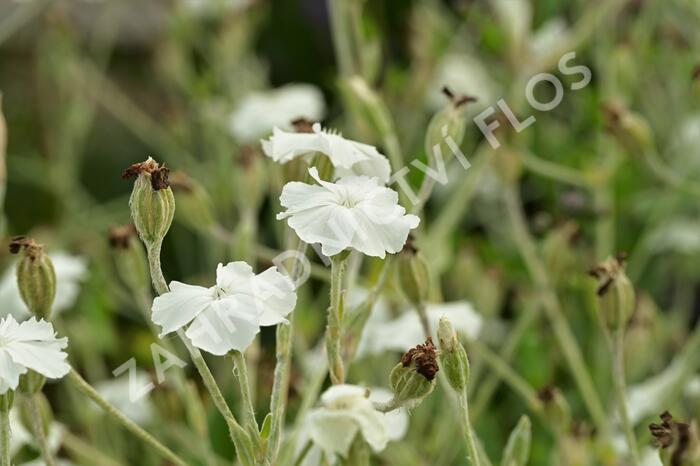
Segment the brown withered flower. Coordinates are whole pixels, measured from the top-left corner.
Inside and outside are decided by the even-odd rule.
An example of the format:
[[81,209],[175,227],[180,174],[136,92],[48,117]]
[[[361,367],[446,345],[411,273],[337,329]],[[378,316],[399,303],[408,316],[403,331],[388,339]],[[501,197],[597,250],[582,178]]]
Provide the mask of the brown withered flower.
[[137,176],[142,173],[148,173],[150,177],[152,189],[155,191],[168,188],[170,185],[168,180],[170,169],[164,165],[160,165],[154,160],[149,158],[147,161],[133,164],[123,171],[122,176],[123,179],[128,179]]
[[404,367],[408,367],[412,364],[414,365],[416,372],[424,376],[428,381],[432,381],[439,369],[437,359],[437,351],[435,345],[433,344],[432,337],[428,337],[425,342],[407,351],[401,358],[401,363]]

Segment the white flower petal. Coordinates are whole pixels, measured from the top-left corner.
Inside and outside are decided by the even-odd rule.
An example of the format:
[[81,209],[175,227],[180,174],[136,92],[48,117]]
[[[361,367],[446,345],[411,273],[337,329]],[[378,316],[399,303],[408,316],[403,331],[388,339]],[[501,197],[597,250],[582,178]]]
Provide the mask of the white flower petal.
[[318,409],[309,414],[309,432],[311,439],[325,451],[329,453],[334,453],[346,456],[353,441],[360,428],[355,419],[344,412],[335,412],[331,410],[323,409]]
[[360,408],[351,410],[351,415],[358,423],[363,436],[372,449],[376,452],[382,451],[386,446],[389,440],[384,414],[374,409],[371,402],[367,399],[367,403]]
[[262,312],[259,319],[259,325],[264,326],[275,325],[287,321],[285,317],[291,313],[295,307],[297,298],[292,281],[278,271],[276,267],[272,267],[255,276],[251,282],[254,297],[256,304]]
[[230,294],[238,292],[247,292],[250,286],[250,282],[254,275],[252,267],[244,261],[236,261],[224,265],[220,263],[217,268],[217,286],[222,289],[225,293]]
[[18,386],[20,374],[21,375],[27,372],[27,368],[15,362],[5,349],[0,349],[0,394],[4,394],[9,390],[13,390]]
[[[399,408],[383,414],[386,427],[387,434],[390,441],[399,441],[406,435],[409,425],[409,416],[405,409]],[[393,397],[393,393],[386,389],[379,387],[371,388],[369,399],[370,401],[375,402],[382,403],[390,401]]]
[[170,283],[170,291],[154,299],[152,307],[152,321],[162,328],[161,335],[172,332],[182,327],[191,321],[209,305],[214,299],[212,290],[199,286],[190,285],[174,281]]
[[215,355],[224,355],[232,350],[245,351],[252,342],[259,331],[259,315],[252,300],[238,297],[215,301],[195,318],[187,330],[186,335],[196,347]]

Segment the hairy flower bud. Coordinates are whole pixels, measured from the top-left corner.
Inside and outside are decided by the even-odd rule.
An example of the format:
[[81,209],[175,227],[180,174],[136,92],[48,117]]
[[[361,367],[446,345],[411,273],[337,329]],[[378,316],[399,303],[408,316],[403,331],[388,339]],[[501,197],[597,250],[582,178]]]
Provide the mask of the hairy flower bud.
[[402,356],[401,360],[392,370],[390,376],[390,385],[394,394],[393,403],[398,406],[412,408],[416,406],[433,391],[436,383],[435,376],[439,369],[436,358],[436,349],[430,337],[425,342],[411,349]]
[[411,303],[417,306],[425,302],[428,296],[430,281],[427,264],[414,245],[412,237],[409,235],[405,245],[398,258],[397,271],[400,288]]
[[624,254],[609,258],[589,271],[592,276],[598,279],[599,285],[597,292],[599,299],[599,310],[601,319],[607,329],[612,331],[625,328],[634,311],[635,305],[635,291],[631,282],[624,272]]
[[115,266],[118,277],[124,282],[131,291],[138,292],[149,289],[150,285],[150,277],[147,259],[143,247],[138,240],[136,236],[136,230],[132,223],[124,226],[114,226],[110,231],[109,238],[109,242],[112,249],[115,262]]
[[531,422],[527,415],[523,415],[516,426],[511,433],[502,456],[501,466],[526,466],[529,457],[531,438]]
[[552,385],[548,385],[538,390],[537,395],[542,405],[544,417],[550,424],[555,431],[564,433],[570,431],[571,421],[571,411],[568,403],[559,389]]
[[438,329],[438,335],[440,350],[440,365],[452,387],[459,392],[466,390],[469,378],[470,371],[468,357],[466,351],[463,346],[459,341],[456,333],[450,321],[446,317],[440,318]]
[[144,162],[134,164],[123,173],[123,178],[137,177],[134,185],[129,202],[132,218],[137,231],[142,240],[149,248],[162,242],[170,227],[173,219],[175,208],[174,197],[168,179],[169,169],[159,164],[150,158]]
[[448,104],[440,110],[434,115],[429,123],[426,133],[425,144],[425,149],[428,160],[432,161],[430,165],[435,165],[438,156],[442,158],[443,163],[447,163],[448,157],[459,153],[459,146],[463,141],[467,122],[465,115],[466,108],[468,103],[475,102],[476,98],[464,95],[457,95],[444,86],[443,93],[449,100]]
[[31,312],[38,318],[49,320],[56,292],[56,276],[53,264],[50,259],[44,252],[43,246],[36,243],[33,239],[22,237],[15,237],[10,244],[10,251],[15,254],[22,252],[22,256],[17,265],[17,281],[21,297]]

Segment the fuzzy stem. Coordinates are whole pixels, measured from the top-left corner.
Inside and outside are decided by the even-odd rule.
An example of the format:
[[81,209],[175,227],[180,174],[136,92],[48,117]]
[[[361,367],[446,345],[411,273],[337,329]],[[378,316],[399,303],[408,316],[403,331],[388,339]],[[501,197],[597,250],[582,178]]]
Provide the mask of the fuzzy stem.
[[471,466],[480,466],[480,459],[470,419],[469,412],[467,391],[466,388],[458,394],[465,434],[465,438],[468,455],[468,461]]
[[601,432],[607,432],[607,416],[586,366],[579,347],[565,317],[559,301],[551,286],[546,270],[538,255],[536,246],[527,228],[518,193],[516,186],[511,185],[506,187],[505,196],[506,207],[516,245],[535,284],[542,294],[543,308],[552,325],[555,336],[577,385],[586,406],[597,429]]
[[427,308],[425,302],[420,302],[416,307],[422,329],[424,333],[426,338],[431,336],[431,330],[429,321],[427,313]]
[[9,415],[11,407],[11,398],[13,395],[10,391],[0,396],[0,466],[12,466],[10,454],[10,449],[11,429]]
[[160,255],[161,253],[162,241],[151,244],[146,244],[150,273],[153,287],[157,294],[160,295],[168,292],[169,288],[162,272]]
[[144,442],[152,447],[164,457],[178,466],[190,466],[171,450],[165,446],[143,429],[132,421],[106,400],[87,382],[72,368],[68,375],[68,379],[72,381],[80,391],[93,401],[125,428]]
[[343,285],[345,266],[345,258],[339,258],[335,256],[331,258],[332,264],[332,270],[330,300],[330,305],[328,309],[328,317],[326,333],[326,349],[331,380],[333,384],[343,384],[345,377],[341,349],[341,339],[343,315]]
[[44,429],[43,422],[37,401],[37,395],[32,395],[26,399],[28,404],[30,413],[32,428],[43,459],[47,466],[55,466],[56,462],[50,450]]
[[243,353],[235,350],[231,352],[231,356],[234,362],[235,374],[238,378],[240,387],[243,407],[243,424],[249,432],[249,435],[259,443],[260,442],[259,431],[259,427],[256,420],[255,410],[251,394],[247,365]]
[[625,433],[631,460],[633,466],[638,466],[640,462],[638,446],[632,425],[629,416],[626,403],[626,390],[624,360],[624,327],[615,330],[613,335],[609,335],[608,338],[613,359],[613,376],[615,392],[618,402],[618,407],[623,429]]

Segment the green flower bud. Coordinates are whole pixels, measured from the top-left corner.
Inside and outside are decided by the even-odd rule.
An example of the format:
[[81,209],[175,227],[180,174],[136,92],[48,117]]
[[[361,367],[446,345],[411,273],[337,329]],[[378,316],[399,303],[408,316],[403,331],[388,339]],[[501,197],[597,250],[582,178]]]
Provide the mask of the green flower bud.
[[35,243],[33,239],[22,237],[15,237],[10,244],[10,252],[14,254],[22,252],[22,256],[17,265],[17,281],[21,297],[31,312],[39,319],[49,320],[56,292],[56,274],[51,260],[44,252],[43,246]]
[[436,358],[436,349],[430,337],[425,342],[411,349],[402,356],[401,360],[392,370],[390,374],[390,385],[394,395],[392,403],[397,406],[412,408],[421,403],[434,389],[436,383],[435,376],[439,369]]
[[450,321],[446,317],[440,318],[438,329],[438,336],[440,348],[440,365],[452,387],[459,392],[466,390],[468,384],[470,371],[469,363],[467,353],[463,346],[459,341],[456,333]]
[[428,160],[433,160],[438,152],[446,164],[448,160],[448,156],[455,155],[464,138],[467,121],[465,117],[465,112],[469,102],[476,102],[476,98],[464,95],[455,95],[445,86],[442,91],[449,100],[448,104],[434,115],[429,123],[426,133],[425,144],[425,149]]
[[210,233],[215,224],[215,217],[211,198],[201,184],[192,178],[181,169],[170,174],[168,182],[171,188],[177,201],[178,212],[176,217],[178,221],[186,225],[194,230],[205,234]]
[[409,301],[413,304],[417,306],[423,303],[428,297],[430,281],[429,272],[426,262],[415,247],[411,236],[410,235],[405,245],[398,257],[398,280],[401,289]]
[[518,423],[511,433],[505,448],[501,462],[501,466],[525,466],[528,461],[530,451],[531,435],[531,423],[529,418],[525,415],[520,418]]
[[139,235],[148,248],[160,244],[170,228],[174,216],[175,204],[173,193],[168,182],[169,168],[160,165],[150,157],[145,162],[134,164],[123,173],[124,178],[136,177],[129,203],[134,224]]
[[635,291],[631,282],[624,272],[624,254],[616,257],[611,257],[598,265],[590,271],[591,275],[598,279],[599,285],[597,292],[599,299],[599,311],[601,320],[609,331],[624,329],[627,325],[635,309]]
[[109,237],[109,242],[112,249],[117,275],[132,292],[139,293],[150,288],[150,276],[146,254],[136,236],[136,230],[132,223],[127,225],[112,227]]
[[700,441],[698,440],[697,427],[695,423],[689,424],[675,421],[670,413],[667,411],[660,415],[662,422],[659,424],[651,424],[649,427],[651,433],[654,438],[654,443],[660,450],[660,457],[664,466],[697,466],[700,462]]
[[653,147],[654,143],[653,134],[648,122],[640,115],[631,111],[618,102],[608,102],[603,108],[606,128],[629,153],[644,153]]
[[565,433],[570,431],[571,421],[571,411],[568,403],[559,389],[551,384],[540,389],[537,393],[538,398],[542,404],[544,417],[549,423],[553,431],[558,432]]

